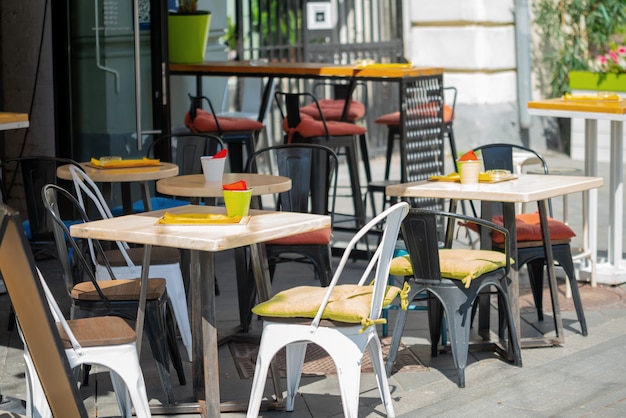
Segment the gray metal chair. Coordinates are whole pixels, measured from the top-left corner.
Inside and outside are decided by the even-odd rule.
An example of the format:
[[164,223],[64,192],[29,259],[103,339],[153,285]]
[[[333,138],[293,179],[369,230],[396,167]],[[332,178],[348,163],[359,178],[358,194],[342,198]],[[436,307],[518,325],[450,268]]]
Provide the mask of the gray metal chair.
[[[521,366],[521,352],[509,301],[506,283],[510,266],[509,244],[505,246],[505,266],[476,276],[468,285],[456,279],[443,278],[440,262],[440,247],[439,226],[447,222],[448,226],[445,241],[445,248],[451,248],[454,231],[454,220],[470,221],[503,234],[508,243],[508,231],[504,228],[484,220],[446,212],[411,209],[400,229],[409,254],[413,274],[404,278],[411,283],[410,300],[425,290],[433,296],[428,299],[428,313],[431,342],[431,355],[435,358],[438,354],[438,342],[441,335],[442,322],[444,311],[448,330],[448,334],[455,365],[458,372],[458,387],[465,387],[465,370],[468,354],[472,306],[482,290],[492,286],[496,288],[500,298],[499,308],[502,320],[499,325],[499,339],[504,340],[504,329],[508,329],[508,345],[503,354],[517,366]],[[399,310],[386,365],[387,375],[391,373],[407,318],[407,311]]]

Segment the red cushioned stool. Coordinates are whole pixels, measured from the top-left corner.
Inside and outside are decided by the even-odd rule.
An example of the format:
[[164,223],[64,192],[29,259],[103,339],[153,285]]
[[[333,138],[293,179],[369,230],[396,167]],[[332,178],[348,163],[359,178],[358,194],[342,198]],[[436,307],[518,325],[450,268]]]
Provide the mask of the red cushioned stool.
[[[213,105],[207,97],[194,97],[189,95],[191,103],[189,112],[185,116],[185,125],[193,132],[210,133],[219,136],[228,147],[229,151],[229,157],[230,171],[237,173],[243,172],[246,158],[244,158],[243,149],[245,147],[248,157],[254,153],[256,143],[260,133],[263,128],[263,123],[247,118],[220,117],[216,115]],[[201,103],[203,99],[208,103],[210,112],[201,109]]]
[[[313,86],[313,93],[318,99],[319,107],[326,121],[336,121],[356,123],[364,123],[367,107],[367,84],[362,81],[357,81],[353,83],[345,83],[327,82],[316,82]],[[361,157],[365,172],[367,183],[372,181],[367,140],[365,134],[359,135],[359,144]],[[300,112],[308,115],[320,121],[320,113],[316,104],[312,102],[300,108]],[[355,93],[361,101],[355,99]],[[326,92],[330,89],[330,93]]]
[[[353,123],[336,121],[326,121],[315,96],[310,93],[295,93],[275,92],[275,98],[283,120],[283,129],[285,133],[285,143],[315,143],[326,146],[334,150],[339,150],[346,157],[349,173],[351,193],[354,209],[354,214],[348,214],[349,219],[354,219],[356,229],[365,224],[365,212],[360,183],[358,165],[356,156],[357,148],[356,138],[365,133],[367,129]],[[300,112],[302,105],[313,102],[318,108],[318,113],[322,116],[319,120]],[[339,220],[335,216],[335,224],[343,220]]]

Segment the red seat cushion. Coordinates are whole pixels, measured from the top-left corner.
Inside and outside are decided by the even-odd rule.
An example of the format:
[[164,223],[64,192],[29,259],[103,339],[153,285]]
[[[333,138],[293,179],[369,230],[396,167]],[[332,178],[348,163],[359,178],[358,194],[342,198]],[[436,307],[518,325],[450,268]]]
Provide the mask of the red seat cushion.
[[[400,124],[400,112],[398,111],[383,115],[375,119],[375,123],[383,125],[392,126],[396,126]],[[447,105],[443,105],[444,118],[444,122],[447,123],[451,122],[454,118],[454,114],[451,107]]]
[[[263,129],[263,124],[257,121],[251,119],[245,118],[217,117],[222,132],[234,132],[259,131]],[[194,132],[203,132],[205,133],[218,132],[217,124],[213,115],[212,114],[201,109],[196,109],[197,114],[195,118],[192,122],[189,112],[185,115],[185,125]]]
[[[291,143],[293,135],[297,133],[304,138],[326,137],[326,131],[324,127],[324,122],[314,119],[310,116],[305,114],[300,114],[301,120],[297,126],[292,128],[289,127],[287,117],[283,121],[283,130],[288,134],[288,143]],[[368,131],[363,127],[348,122],[328,121],[326,124],[330,136],[336,136],[361,135]]]
[[[323,99],[318,102],[326,121],[341,121],[345,104],[345,100],[341,99]],[[364,118],[366,110],[364,104],[360,102],[352,100],[350,103],[348,110],[347,121],[354,121]],[[311,103],[300,108],[300,112],[308,115],[316,119],[320,119],[319,111],[315,103]]]
[[[541,241],[542,237],[539,213],[525,213],[516,215],[516,222],[517,242],[536,241]],[[565,240],[574,237],[576,234],[569,226],[562,222],[548,217],[548,225],[551,240]],[[494,243],[504,243],[504,237],[501,233],[491,235]],[[499,225],[503,225],[503,216],[499,215],[493,217],[492,221]]]
[[323,229],[299,234],[278,239],[266,242],[265,244],[290,245],[322,245],[330,243],[331,233],[331,228],[329,227]]

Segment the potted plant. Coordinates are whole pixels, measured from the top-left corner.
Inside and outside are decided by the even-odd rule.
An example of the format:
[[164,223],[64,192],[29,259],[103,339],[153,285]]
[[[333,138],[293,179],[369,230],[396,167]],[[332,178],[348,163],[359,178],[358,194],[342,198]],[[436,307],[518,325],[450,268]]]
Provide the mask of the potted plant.
[[178,0],[179,5],[176,12],[171,12],[168,16],[168,33],[170,62],[175,63],[196,63],[204,61],[204,56],[208,38],[211,16],[211,12],[207,11],[197,10],[197,0]]
[[610,91],[621,92],[626,92],[626,45],[611,47],[607,53],[596,56],[590,63],[590,71],[569,71],[569,85],[571,89],[580,90]]

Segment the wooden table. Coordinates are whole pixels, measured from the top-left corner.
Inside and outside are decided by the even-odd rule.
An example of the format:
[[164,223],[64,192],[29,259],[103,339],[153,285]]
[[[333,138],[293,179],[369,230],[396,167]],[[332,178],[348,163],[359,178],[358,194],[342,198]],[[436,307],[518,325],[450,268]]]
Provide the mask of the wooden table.
[[[597,120],[610,120],[610,155],[609,202],[609,217],[608,258],[607,262],[596,264],[596,273],[598,282],[610,284],[618,284],[626,282],[626,261],[622,257],[623,207],[623,143],[624,139],[623,124],[626,120],[626,100],[615,101],[583,100],[564,100],[559,98],[538,101],[532,101],[528,103],[528,111],[530,115],[570,118],[580,118],[585,119],[585,176],[596,176],[598,171],[598,155]],[[597,196],[597,191],[590,190],[583,203],[583,219],[589,219],[589,229],[588,234],[583,241],[589,242],[589,249],[594,258],[597,254],[597,223],[598,219]]]
[[156,189],[160,193],[176,196],[181,196],[193,198],[216,197],[221,197],[223,194],[222,184],[226,184],[242,180],[246,181],[247,186],[252,189],[252,195],[255,196],[285,192],[291,189],[291,178],[280,176],[249,173],[223,173],[222,182],[206,182],[203,174],[196,174],[172,177],[164,179],[158,180],[156,184]]
[[29,127],[28,114],[21,113],[0,112],[0,130],[8,130],[25,128]]
[[[548,275],[548,280],[551,291],[556,337],[554,341],[546,342],[550,345],[558,344],[564,341],[552,252],[547,224],[547,199],[568,194],[586,191],[601,187],[604,182],[602,178],[577,176],[541,175],[519,175],[517,179],[498,183],[465,184],[437,181],[426,181],[394,185],[386,187],[386,195],[403,198],[426,197],[448,199],[453,203],[459,200],[478,200],[488,202],[501,202],[503,206],[504,227],[510,231],[512,245],[511,252],[513,258],[517,256],[515,213],[515,203],[537,202],[541,222]],[[520,336],[519,284],[516,264],[514,264],[508,290],[511,301],[511,308],[517,331]],[[523,347],[547,345],[544,340],[520,339]],[[490,219],[491,215],[483,210],[482,216]],[[484,238],[481,243],[488,242]],[[482,205],[486,208],[492,205]]]
[[[260,300],[267,300],[272,293],[264,245],[265,241],[326,228],[331,224],[329,216],[298,213],[251,210],[251,218],[246,225],[159,225],[156,220],[166,211],[162,210],[124,216],[70,226],[71,236],[93,239],[128,242],[146,245],[145,257],[149,257],[151,246],[167,246],[191,250],[192,266],[191,289],[191,320],[193,343],[193,379],[194,395],[201,405],[174,405],[171,412],[166,408],[159,412],[196,413],[201,409],[204,416],[215,417],[220,415],[219,369],[215,303],[214,253],[249,245],[252,252],[253,267]],[[224,213],[224,208],[192,205],[168,209],[170,213]],[[143,268],[142,280],[147,280],[148,268]],[[138,326],[142,325],[143,315],[138,315]],[[140,332],[137,339],[140,346]]]
[[[196,64],[170,64],[170,75],[190,75],[196,77],[196,96],[202,96],[202,77],[210,76],[267,77],[262,103],[268,103],[266,99],[270,93],[273,79],[278,77],[296,79],[339,79],[348,82],[352,91],[357,81],[395,82],[399,87],[399,103],[389,105],[392,109],[401,109],[400,124],[400,145],[401,165],[407,169],[402,171],[402,182],[408,182],[427,178],[431,175],[441,175],[444,169],[443,69],[434,67],[415,67],[399,64],[384,65],[376,64],[367,66],[345,65],[326,63],[278,62],[252,65],[249,61],[232,61],[218,62],[209,61]],[[353,197],[356,219],[365,220],[365,210],[360,188],[356,187]],[[265,109],[261,109],[259,115],[265,115]],[[362,146],[361,152],[367,149]],[[365,154],[364,159],[370,158]]]
[[[252,189],[252,196],[259,196],[284,192],[290,190],[292,183],[290,178],[281,176],[250,173],[223,173],[222,182],[206,182],[203,174],[178,176],[159,180],[156,185],[157,191],[164,194],[187,197],[191,198],[193,204],[199,204],[202,198],[218,198],[223,196],[222,184],[227,184],[244,179],[248,187]],[[239,301],[240,324],[240,332],[248,333],[251,317],[250,306],[254,301],[256,294],[249,274],[246,247],[240,247],[235,250],[235,263]],[[254,198],[250,207],[256,207]],[[209,203],[215,205],[215,201]]]
[[[178,175],[178,167],[176,164],[164,162],[157,166],[120,168],[110,168],[104,169],[96,168],[85,162],[80,164],[91,180],[95,182],[103,184],[103,193],[111,202],[112,198],[112,185],[120,182],[122,193],[123,214],[128,214],[132,213],[132,204],[131,187],[132,183],[141,183],[142,197],[146,211],[151,210],[149,182]],[[62,179],[69,180],[73,180],[69,169],[69,165],[63,165],[57,168],[57,176]]]

